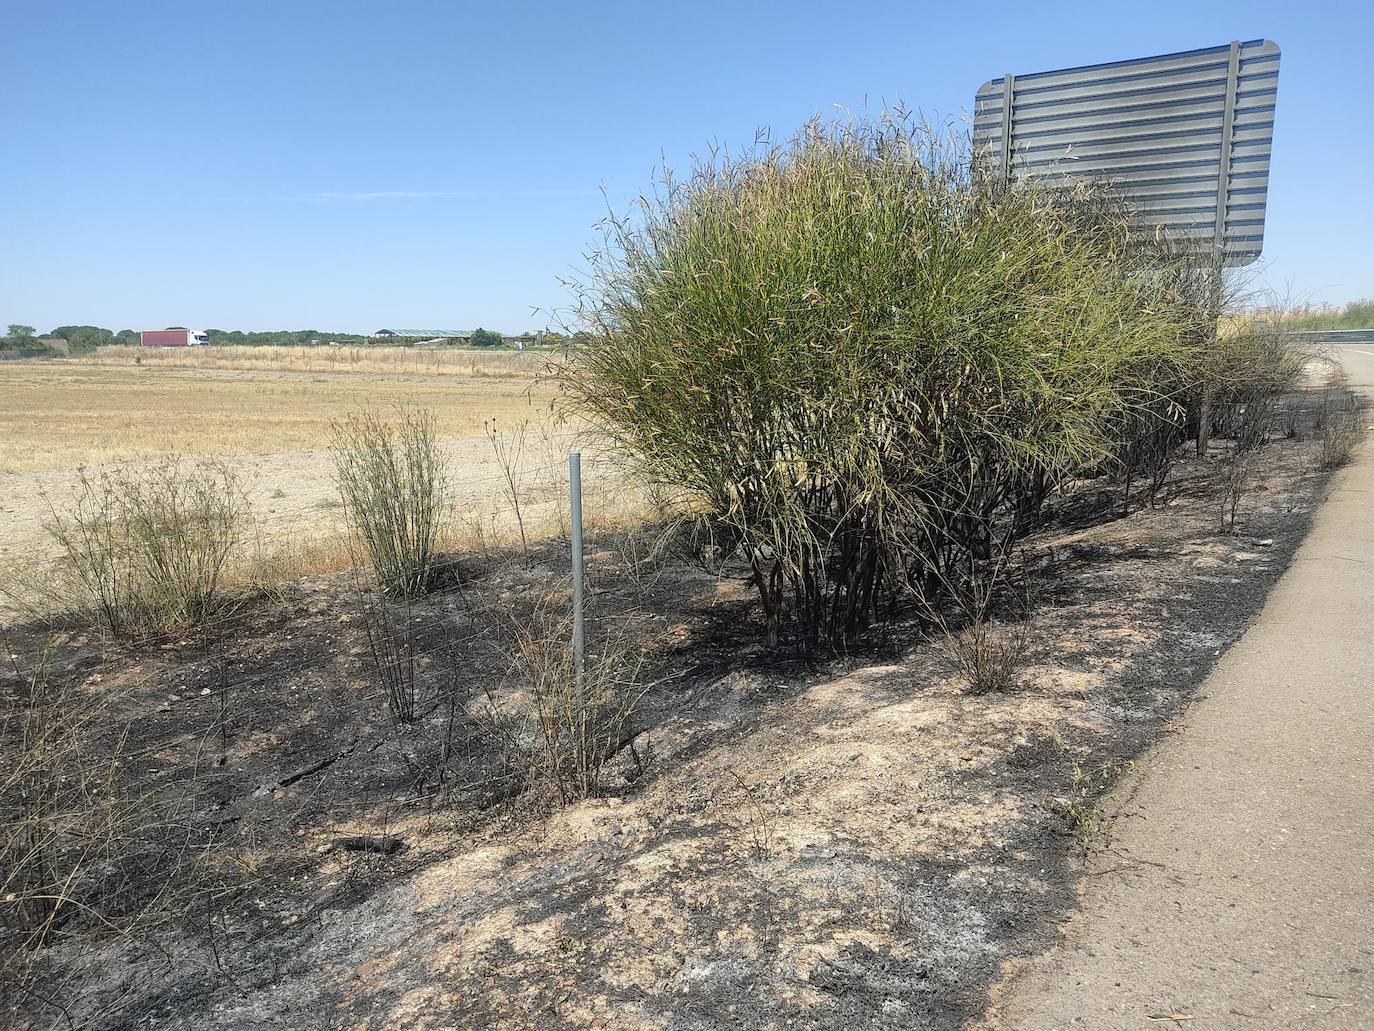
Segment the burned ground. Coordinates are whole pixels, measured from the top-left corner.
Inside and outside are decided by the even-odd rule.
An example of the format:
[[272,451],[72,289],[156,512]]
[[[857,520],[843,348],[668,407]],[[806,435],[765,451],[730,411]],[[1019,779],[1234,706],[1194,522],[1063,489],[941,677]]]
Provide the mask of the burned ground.
[[[503,553],[462,560],[453,587],[414,605],[424,691],[420,720],[400,730],[388,721],[347,579],[317,577],[275,597],[249,600],[210,633],[113,649],[59,627],[51,660],[54,675],[105,707],[88,729],[87,756],[119,755],[119,793],[158,811],[163,857],[116,879],[130,895],[124,913],[157,900],[160,917],[121,935],[73,915],[37,953],[15,1017],[34,1026],[646,1028],[956,1028],[977,1016],[1002,965],[1051,945],[1074,899],[1076,849],[1095,846],[1066,821],[1064,802],[1080,779],[1128,760],[1166,729],[1225,647],[1241,634],[1296,548],[1323,485],[1313,441],[1283,439],[1263,448],[1262,475],[1243,499],[1235,533],[1220,533],[1220,474],[1216,461],[1181,460],[1155,507],[1138,502],[1123,519],[1119,484],[1083,482],[1025,547],[1036,596],[1026,660],[1015,691],[973,696],[960,686],[919,621],[903,623],[849,656],[821,659],[766,651],[748,585],[668,558],[637,563],[624,535],[604,534],[589,554],[594,626],[615,627],[647,650],[649,682],[632,743],[611,758],[603,796],[560,808],[510,770],[483,717],[490,699],[520,691],[509,675],[510,626],[536,608],[565,596],[566,545],[546,543],[526,562]],[[49,632],[33,625],[10,635],[20,671],[5,684],[8,706],[22,705],[33,656]],[[339,847],[352,834],[400,839],[392,854]]]

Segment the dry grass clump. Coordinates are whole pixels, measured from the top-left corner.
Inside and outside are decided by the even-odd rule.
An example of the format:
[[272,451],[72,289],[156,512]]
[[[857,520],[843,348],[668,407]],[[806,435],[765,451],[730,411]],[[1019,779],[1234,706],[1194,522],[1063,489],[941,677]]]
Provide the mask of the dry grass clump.
[[[1019,570],[1013,570],[1013,555],[1004,549],[986,561],[971,561],[958,577],[946,580],[938,597],[922,599],[923,613],[938,633],[937,651],[950,669],[973,694],[1007,691],[1017,686],[1019,671],[1027,664],[1033,594],[1026,578],[1030,575],[1023,557]],[[1019,588],[1012,583],[1019,578]]]
[[1364,435],[1359,406],[1352,405],[1350,409],[1328,415],[1321,428],[1321,443],[1319,463],[1322,470],[1332,470],[1349,463],[1353,457],[1356,448]]
[[1029,640],[1029,632],[1024,624],[996,624],[987,619],[979,619],[948,633],[943,642],[942,651],[950,666],[974,694],[1007,691],[1016,686],[1018,673],[1026,663],[1025,650]]
[[433,415],[424,409],[398,406],[390,420],[374,412],[357,413],[333,424],[333,439],[330,449],[345,515],[385,591],[409,597],[426,591],[435,575],[438,541],[449,516],[446,469],[437,447]]
[[70,505],[52,507],[46,529],[60,549],[62,571],[77,608],[90,613],[97,626],[114,637],[192,627],[210,620],[222,600],[222,581],[227,562],[241,540],[247,504],[233,469],[224,462],[207,460],[193,462],[171,456],[147,468],[122,467],[92,475],[82,470]]
[[489,697],[485,722],[496,736],[515,774],[529,787],[548,787],[565,803],[597,794],[602,788],[604,763],[634,736],[633,717],[646,688],[641,681],[643,654],[624,640],[607,640],[598,648],[590,648],[583,670],[577,671],[571,641],[571,620],[544,607],[516,626],[511,660],[511,684],[519,690],[523,701],[513,706]]
[[1166,279],[1108,211],[1088,195],[997,183],[972,163],[965,149],[897,115],[840,124],[813,122],[783,145],[761,143],[741,156],[715,154],[683,181],[668,179],[634,216],[607,222],[607,240],[581,290],[581,318],[597,332],[572,348],[564,373],[575,407],[593,417],[652,479],[711,524],[715,538],[748,557],[773,643],[787,631],[802,642],[843,642],[884,616],[903,591],[927,595],[1031,526],[1045,496],[1061,478],[1113,455],[1118,421],[1168,399],[1196,355],[1190,320]]
[[1277,426],[1280,399],[1294,388],[1316,353],[1291,332],[1283,306],[1266,306],[1230,314],[1221,323],[1213,346],[1202,349],[1198,375],[1201,388],[1211,395],[1215,432],[1233,440],[1242,452],[1260,446]]
[[356,549],[346,533],[333,531],[307,535],[283,535],[267,538],[258,533],[226,570],[223,582],[226,589],[241,590],[251,594],[278,595],[291,584],[307,576],[344,573],[356,566]]

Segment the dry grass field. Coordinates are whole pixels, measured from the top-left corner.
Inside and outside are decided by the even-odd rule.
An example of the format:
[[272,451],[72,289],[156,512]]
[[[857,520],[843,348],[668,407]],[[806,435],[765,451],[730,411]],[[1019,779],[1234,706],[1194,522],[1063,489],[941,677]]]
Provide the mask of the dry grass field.
[[[251,504],[254,544],[274,565],[290,556],[291,571],[336,567],[345,557],[339,541],[338,499],[327,450],[331,420],[364,409],[411,403],[432,410],[451,472],[451,498],[464,531],[476,525],[484,536],[505,533],[501,475],[483,425],[491,419],[504,434],[526,422],[530,428],[520,471],[532,517],[556,527],[557,513],[545,511],[554,500],[572,434],[552,417],[556,384],[539,378],[546,356],[512,353],[440,352],[439,372],[424,366],[419,374],[403,361],[419,351],[356,349],[214,348],[150,351],[112,347],[80,360],[0,362],[0,568],[48,562],[55,546],[43,527],[52,509],[68,504],[79,469],[154,460],[169,454],[223,456],[230,462]],[[337,352],[337,372],[310,368],[330,350]]]
[[533,379],[541,374],[552,357],[551,352],[482,351],[469,349],[337,346],[305,347],[241,346],[147,349],[139,347],[109,346],[79,360],[87,364],[252,371],[358,373],[374,375],[441,375],[476,378],[489,377]]
[[[135,349],[109,348],[85,360],[7,362],[0,366],[0,473],[62,469],[113,461],[146,458],[172,451],[189,454],[253,454],[314,449],[325,445],[331,419],[363,407],[413,403],[434,409],[443,436],[464,437],[480,434],[487,418],[506,424],[525,419],[539,425],[548,420],[554,385],[535,379],[542,359],[520,354],[468,356],[469,365],[443,364],[439,373],[422,365],[420,371],[370,353],[338,365],[339,372],[313,368],[294,359],[278,361],[269,348],[212,348],[175,352],[147,352],[141,366],[119,353]],[[480,362],[478,375],[471,375],[472,362]],[[314,351],[303,361],[322,360]],[[395,351],[400,360],[410,353]]]

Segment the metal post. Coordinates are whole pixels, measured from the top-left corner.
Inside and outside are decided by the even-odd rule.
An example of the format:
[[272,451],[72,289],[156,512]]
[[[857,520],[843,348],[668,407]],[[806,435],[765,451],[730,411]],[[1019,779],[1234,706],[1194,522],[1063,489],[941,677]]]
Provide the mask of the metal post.
[[581,712],[585,652],[583,582],[582,490],[580,452],[571,452],[569,456],[571,542],[572,554],[572,608],[573,630],[574,670],[578,706]]
[[[1219,252],[1215,257],[1215,264],[1210,271],[1209,282],[1208,315],[1211,322],[1211,347],[1214,353],[1219,345],[1219,325],[1220,311],[1223,294],[1223,258]],[[1196,449],[1197,456],[1203,458],[1207,457],[1213,421],[1214,393],[1213,386],[1209,383],[1205,383],[1201,394]]]
[[1241,44],[1234,40],[1230,45],[1227,80],[1223,112],[1223,122],[1220,141],[1220,153],[1214,233],[1214,248],[1219,263],[1224,262],[1226,247],[1226,225],[1229,200],[1230,174],[1232,158],[1235,114]]
[[1013,115],[1013,108],[1015,88],[1015,76],[1007,72],[1003,81],[1003,103],[1001,133],[1001,161],[1004,184],[1009,184],[1011,179]]

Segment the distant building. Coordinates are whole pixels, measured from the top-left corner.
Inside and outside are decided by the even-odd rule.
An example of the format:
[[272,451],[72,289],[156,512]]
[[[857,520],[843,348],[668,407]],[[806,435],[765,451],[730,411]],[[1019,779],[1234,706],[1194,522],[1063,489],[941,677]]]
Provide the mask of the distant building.
[[[455,329],[405,329],[397,330],[383,329],[374,333],[372,338],[383,339],[400,339],[417,342],[419,346],[431,346],[443,344],[459,346],[470,346],[475,330]],[[528,347],[539,347],[544,345],[544,333],[501,334],[504,346],[523,350]]]
[[428,342],[439,341],[446,341],[457,344],[466,344],[470,342],[473,332],[472,330],[451,329],[404,329],[395,332],[395,336]]

